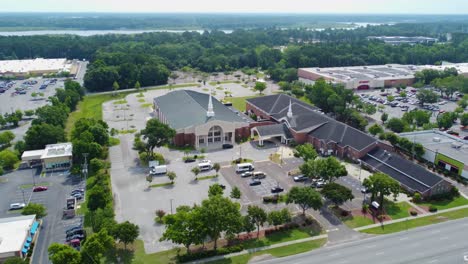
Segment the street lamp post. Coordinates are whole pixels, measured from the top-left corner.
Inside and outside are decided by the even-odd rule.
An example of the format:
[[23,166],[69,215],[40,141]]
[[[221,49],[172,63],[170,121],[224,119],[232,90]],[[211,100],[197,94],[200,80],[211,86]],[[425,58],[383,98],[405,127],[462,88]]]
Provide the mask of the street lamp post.
[[24,193],[24,189],[22,189],[22,193],[23,199],[24,204],[26,204]]
[[173,199],[170,199],[170,206],[171,214],[173,214]]

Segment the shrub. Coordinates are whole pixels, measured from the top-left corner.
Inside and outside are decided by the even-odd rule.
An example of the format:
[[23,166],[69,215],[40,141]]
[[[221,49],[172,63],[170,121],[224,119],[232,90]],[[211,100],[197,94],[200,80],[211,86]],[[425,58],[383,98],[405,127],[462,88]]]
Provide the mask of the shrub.
[[420,194],[416,192],[413,197],[412,199],[414,201],[412,202],[419,203],[422,201],[422,198]]
[[279,198],[279,197],[275,195],[276,196],[267,196],[263,197],[263,202],[266,203],[277,203]]
[[416,216],[419,214],[417,212],[412,210],[413,211],[410,211],[411,216]]
[[244,249],[242,245],[237,245],[235,246],[227,247],[223,248],[219,248],[216,252],[215,250],[205,251],[195,252],[183,255],[181,255],[177,256],[178,263],[179,262],[187,262],[196,260],[204,258],[213,257],[213,256],[229,254],[239,252],[243,250]]
[[367,204],[363,204],[362,207],[362,212],[365,214],[367,214],[369,207],[369,205]]
[[437,212],[438,209],[436,209],[438,208],[432,205],[429,207],[429,212],[433,212],[431,213]]

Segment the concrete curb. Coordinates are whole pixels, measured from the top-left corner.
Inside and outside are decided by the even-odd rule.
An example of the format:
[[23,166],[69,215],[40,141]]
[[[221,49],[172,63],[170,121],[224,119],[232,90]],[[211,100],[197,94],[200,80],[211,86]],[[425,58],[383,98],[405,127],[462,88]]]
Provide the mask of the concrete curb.
[[270,249],[272,249],[285,246],[292,245],[299,243],[311,241],[326,238],[328,237],[327,233],[322,235],[317,236],[296,240],[290,241],[262,247],[248,249],[238,252],[225,255],[216,256],[208,258],[206,258],[191,262],[187,262],[189,263],[194,264],[204,263],[218,260],[225,259],[241,255],[253,253]]
[[[442,210],[440,210],[436,213],[427,213],[412,217],[408,217],[390,221],[382,223],[384,224],[382,225],[387,225],[395,223],[404,222],[404,221],[416,219],[425,217],[433,215],[437,215],[442,213],[454,211],[462,209],[468,208],[468,205],[463,205],[465,206],[461,206]],[[366,226],[355,228],[354,229],[355,231],[359,231],[382,226],[381,222],[376,224],[374,224]]]

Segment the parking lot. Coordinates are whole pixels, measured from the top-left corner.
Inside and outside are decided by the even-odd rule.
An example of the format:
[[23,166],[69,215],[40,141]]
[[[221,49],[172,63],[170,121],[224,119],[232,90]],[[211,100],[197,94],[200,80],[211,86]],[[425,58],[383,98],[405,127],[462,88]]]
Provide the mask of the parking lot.
[[[0,192],[4,198],[0,200],[0,217],[9,217],[16,216],[21,214],[21,210],[12,211],[8,210],[11,203],[38,203],[44,205],[47,209],[47,215],[43,220],[43,224],[36,244],[32,263],[48,263],[48,255],[47,250],[49,245],[54,242],[65,243],[65,231],[66,227],[82,222],[80,218],[76,218],[68,220],[62,220],[63,209],[65,206],[65,200],[71,190],[84,187],[84,182],[78,177],[72,176],[65,172],[58,172],[50,173],[40,176],[38,170],[25,169],[16,171],[0,176]],[[48,190],[40,192],[31,192],[35,182],[37,186],[47,186]]]
[[[359,91],[356,93],[361,99],[361,101],[377,106],[381,105],[385,108],[371,116],[376,120],[380,122],[380,117],[383,112],[387,113],[391,119],[393,117],[401,118],[405,112],[417,109],[424,109],[432,112],[431,122],[435,122],[438,112],[449,112],[454,111],[457,106],[456,101],[451,101],[443,98],[439,98],[439,102],[425,106],[425,108],[421,107],[416,97],[416,89],[409,87],[405,89],[401,89],[399,93],[394,87],[387,89],[383,92],[379,90]],[[400,98],[400,92],[404,91],[407,95],[406,98]],[[395,100],[391,102],[387,100],[389,95],[394,96]],[[434,91],[439,95],[440,95],[440,92]],[[393,106],[390,104],[393,103]]]

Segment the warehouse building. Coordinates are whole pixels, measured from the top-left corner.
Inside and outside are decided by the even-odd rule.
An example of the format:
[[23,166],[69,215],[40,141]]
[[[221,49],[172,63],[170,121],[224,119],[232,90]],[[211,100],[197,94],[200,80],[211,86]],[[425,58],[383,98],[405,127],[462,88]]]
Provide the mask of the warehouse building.
[[35,242],[37,238],[38,230],[40,223],[36,219],[35,215],[27,215],[25,216],[20,216],[16,217],[4,218],[0,219],[0,262],[3,262],[9,258],[14,257],[18,257],[25,258],[31,246],[31,243]]
[[417,44],[433,44],[438,42],[437,38],[426,37],[420,36],[409,37],[405,36],[370,36],[366,38],[369,40],[377,40],[385,42],[387,44],[395,45],[408,44],[412,45]]
[[51,171],[66,170],[71,168],[72,164],[72,156],[73,148],[72,143],[68,142],[69,143],[62,143],[46,145],[45,149],[39,150],[24,151],[22,155],[22,161],[28,163],[26,164],[30,167],[41,164],[44,171]]
[[410,65],[391,64],[385,65],[361,66],[342,67],[322,68],[302,68],[298,69],[298,74],[299,80],[307,84],[311,84],[315,81],[321,78],[332,83],[341,84],[348,89],[365,90],[369,89],[395,87],[399,85],[411,86],[415,81],[415,73],[427,69],[443,70],[446,68],[456,68],[460,75],[468,76],[468,63],[462,63],[456,64],[448,63],[444,63],[440,66],[430,65],[424,65],[420,66]]
[[438,167],[454,173],[468,180],[468,141],[459,138],[437,130],[427,130],[425,131],[419,131],[415,132],[401,133],[400,136],[408,139],[409,141],[419,143],[424,147],[425,151],[423,158],[428,161],[434,164]]
[[34,76],[41,76],[47,74],[56,74],[60,73],[67,72],[72,76],[76,74],[78,67],[75,63],[64,58],[58,59],[51,59],[35,58],[37,59],[17,60],[0,60],[0,77],[9,77],[22,78],[33,75]]
[[247,138],[250,134],[249,126],[252,121],[246,116],[228,107],[209,94],[201,93],[189,90],[178,90],[159,97],[154,98],[154,117],[176,130],[176,135],[172,142],[177,146],[192,146],[196,148],[207,148],[211,149],[222,148],[222,144],[234,144],[235,141],[243,138]]

